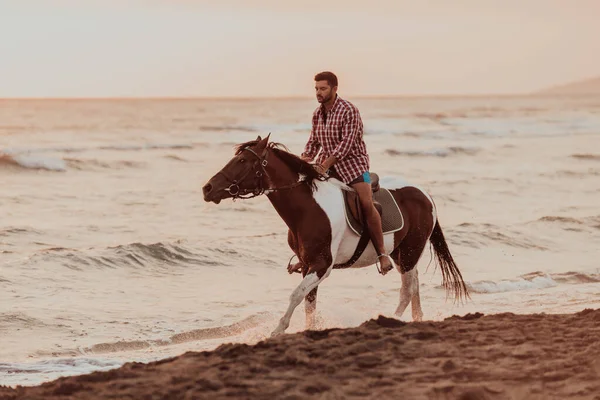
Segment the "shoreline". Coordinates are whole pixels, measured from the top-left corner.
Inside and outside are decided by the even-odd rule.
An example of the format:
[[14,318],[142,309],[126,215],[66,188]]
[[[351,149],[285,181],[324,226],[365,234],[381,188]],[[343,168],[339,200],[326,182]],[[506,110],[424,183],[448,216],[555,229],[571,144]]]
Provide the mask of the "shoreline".
[[449,317],[442,321],[406,322],[380,316],[353,328],[338,328],[287,334],[262,341],[254,345],[238,344],[224,344],[212,351],[188,352],[178,356],[148,363],[131,362],[112,370],[62,378],[36,386],[0,387],[0,400],[35,399],[115,399],[153,398],[168,399],[269,398],[297,399],[310,398],[396,398],[403,397],[419,399],[536,399],[559,398],[600,399],[600,309],[586,309],[572,314],[519,314],[507,313],[484,315],[480,313]]

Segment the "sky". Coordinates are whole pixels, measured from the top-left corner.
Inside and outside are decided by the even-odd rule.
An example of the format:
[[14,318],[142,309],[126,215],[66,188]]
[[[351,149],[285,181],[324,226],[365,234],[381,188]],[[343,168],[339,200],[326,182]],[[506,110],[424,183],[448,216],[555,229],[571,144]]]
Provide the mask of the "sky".
[[15,97],[261,97],[314,96],[314,74],[328,69],[339,75],[339,93],[356,96],[500,94],[525,93],[555,85],[600,75],[600,1],[596,0],[497,0],[410,1],[396,0],[221,0],[215,1],[189,0],[0,0],[0,98]]

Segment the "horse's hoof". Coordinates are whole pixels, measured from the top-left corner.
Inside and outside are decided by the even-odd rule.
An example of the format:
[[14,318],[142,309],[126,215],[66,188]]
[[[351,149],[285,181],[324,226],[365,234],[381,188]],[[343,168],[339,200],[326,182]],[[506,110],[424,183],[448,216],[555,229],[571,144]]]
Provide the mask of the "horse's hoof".
[[280,329],[276,329],[271,333],[271,337],[274,337],[282,335],[284,332],[284,331]]
[[423,315],[422,313],[420,314],[413,314],[412,317],[414,322],[421,322],[423,319]]

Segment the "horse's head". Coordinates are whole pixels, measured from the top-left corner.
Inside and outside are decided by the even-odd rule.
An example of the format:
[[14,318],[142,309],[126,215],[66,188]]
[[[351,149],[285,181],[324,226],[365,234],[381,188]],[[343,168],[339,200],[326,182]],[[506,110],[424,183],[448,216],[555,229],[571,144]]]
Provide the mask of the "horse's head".
[[217,204],[223,199],[241,197],[250,194],[258,195],[264,191],[263,184],[263,177],[265,173],[266,159],[268,148],[267,146],[270,134],[262,140],[259,135],[256,140],[239,146],[233,158],[202,187],[205,202],[213,202]]

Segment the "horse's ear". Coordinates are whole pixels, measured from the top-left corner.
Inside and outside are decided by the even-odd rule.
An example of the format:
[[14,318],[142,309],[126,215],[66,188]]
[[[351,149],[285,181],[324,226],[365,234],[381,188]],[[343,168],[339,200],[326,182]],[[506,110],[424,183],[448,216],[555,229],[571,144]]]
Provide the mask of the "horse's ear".
[[259,135],[258,134],[256,141],[259,142],[262,140],[261,136]]
[[257,145],[257,152],[263,156],[265,155],[267,147],[267,145],[269,141],[270,134],[269,132],[268,136],[261,140],[259,142]]

